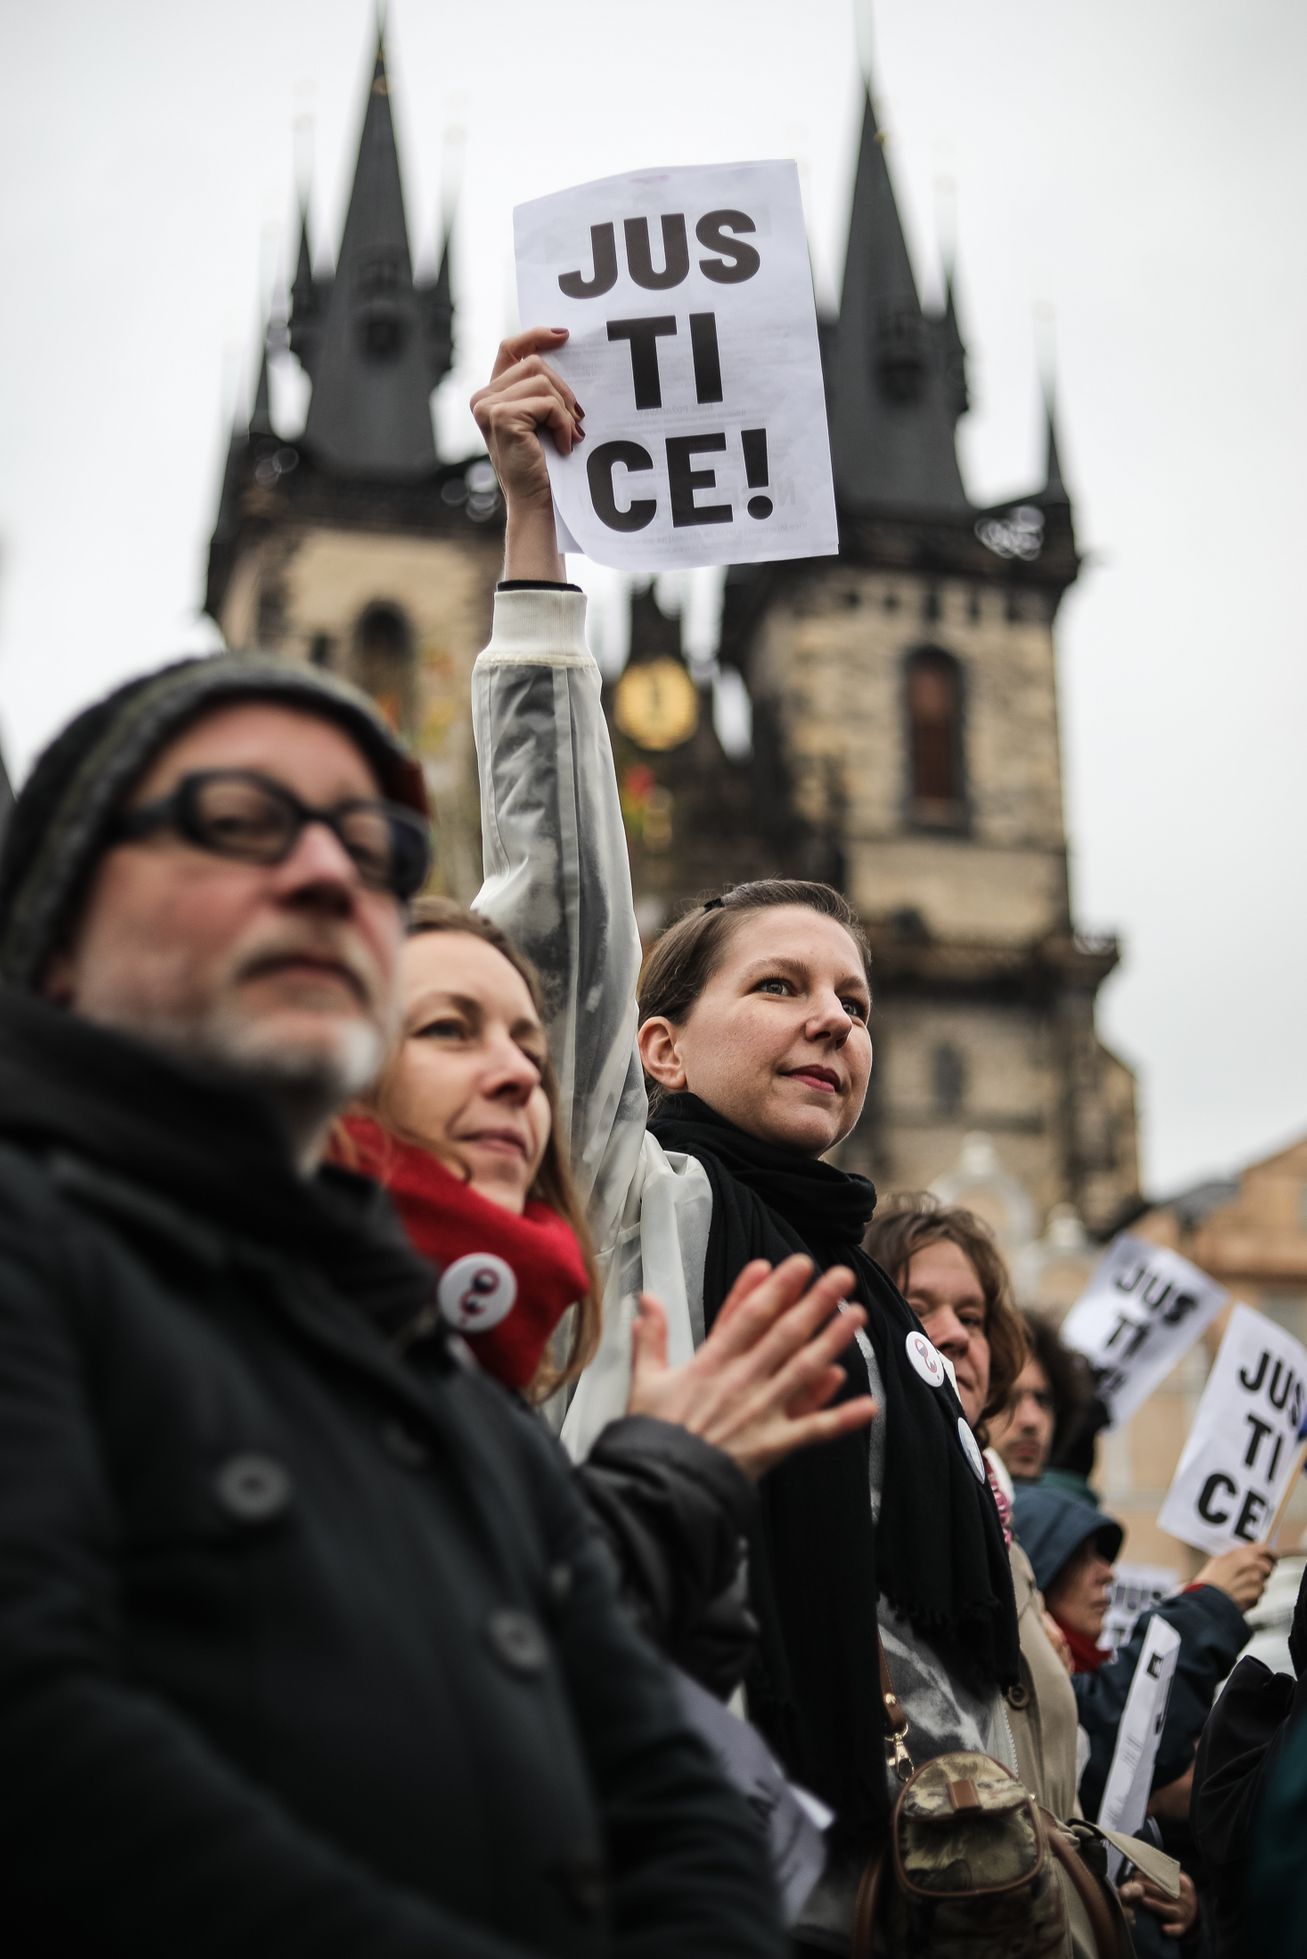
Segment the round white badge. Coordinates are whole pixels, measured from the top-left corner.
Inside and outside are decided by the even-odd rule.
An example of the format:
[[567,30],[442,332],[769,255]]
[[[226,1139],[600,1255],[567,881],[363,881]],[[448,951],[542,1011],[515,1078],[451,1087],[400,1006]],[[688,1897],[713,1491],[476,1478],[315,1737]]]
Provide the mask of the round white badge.
[[958,1432],[963,1451],[975,1475],[983,1484],[987,1479],[987,1473],[982,1452],[974,1433],[964,1417],[958,1419]]
[[518,1293],[514,1272],[503,1259],[492,1253],[473,1253],[459,1258],[444,1271],[438,1283],[437,1297],[443,1318],[464,1333],[484,1331],[500,1323],[512,1309]]
[[915,1330],[906,1335],[906,1349],[908,1361],[918,1375],[932,1387],[941,1387],[946,1379],[946,1372],[941,1356],[926,1336],[919,1330]]

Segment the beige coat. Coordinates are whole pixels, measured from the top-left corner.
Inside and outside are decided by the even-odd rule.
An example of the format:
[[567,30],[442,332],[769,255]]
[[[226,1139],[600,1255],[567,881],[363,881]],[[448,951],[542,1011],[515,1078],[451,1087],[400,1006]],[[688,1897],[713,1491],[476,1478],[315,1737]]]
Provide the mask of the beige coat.
[[1076,1698],[1068,1675],[1043,1626],[1043,1602],[1028,1558],[1015,1539],[1010,1548],[1010,1561],[1017,1606],[1020,1647],[1020,1680],[1007,1691],[1008,1710],[1016,1748],[1020,1780],[1054,1816],[1067,1820],[1080,1814],[1077,1796],[1076,1744],[1078,1720]]

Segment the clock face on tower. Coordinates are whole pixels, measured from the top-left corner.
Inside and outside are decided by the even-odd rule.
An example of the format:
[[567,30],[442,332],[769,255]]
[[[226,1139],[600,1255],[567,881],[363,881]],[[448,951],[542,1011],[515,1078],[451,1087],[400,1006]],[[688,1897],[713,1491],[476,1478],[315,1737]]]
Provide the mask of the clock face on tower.
[[650,751],[665,751],[681,745],[696,731],[699,715],[699,694],[686,668],[676,659],[665,657],[628,667],[616,685],[613,716],[619,729],[639,746]]

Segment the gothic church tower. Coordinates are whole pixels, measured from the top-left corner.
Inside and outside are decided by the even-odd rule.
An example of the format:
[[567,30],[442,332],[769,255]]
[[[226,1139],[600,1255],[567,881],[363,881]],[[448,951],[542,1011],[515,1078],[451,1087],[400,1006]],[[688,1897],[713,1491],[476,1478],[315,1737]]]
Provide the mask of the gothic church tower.
[[471,664],[486,635],[502,554],[502,504],[485,455],[447,463],[436,452],[430,395],[451,365],[453,315],[447,238],[433,279],[414,279],[383,42],[379,38],[340,249],[332,271],[315,261],[304,211],[288,319],[277,326],[308,376],[312,389],[303,433],[287,440],[272,426],[266,345],[249,425],[233,432],[209,560],[206,606],[230,646],[257,646],[344,673],[371,692],[423,756],[439,821],[442,880],[453,889],[476,889],[479,865],[475,779],[467,703]]
[[823,333],[840,543],[839,558],[738,568],[728,575],[720,657],[742,673],[801,827],[827,840],[826,856],[869,925],[876,965],[875,1070],[865,1121],[850,1149],[884,1188],[924,1188],[955,1162],[969,1132],[987,1132],[1005,1172],[1029,1194],[1037,1230],[1053,1204],[1072,1203],[1091,1226],[1105,1226],[1138,1189],[1133,1077],[1095,1036],[1095,993],[1119,959],[1116,941],[1077,935],[1070,905],[1053,634],[1059,603],[1080,565],[1049,407],[1044,483],[1000,509],[974,507],[961,480],[954,433],[967,404],[965,356],[950,279],[942,312],[924,310],[914,279],[870,97],[861,136],[839,317]]

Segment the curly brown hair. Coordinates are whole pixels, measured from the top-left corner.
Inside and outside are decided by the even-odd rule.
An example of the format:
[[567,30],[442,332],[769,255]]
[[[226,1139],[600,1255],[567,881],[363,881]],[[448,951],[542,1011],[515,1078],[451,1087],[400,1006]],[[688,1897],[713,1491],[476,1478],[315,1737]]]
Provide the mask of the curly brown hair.
[[1006,1406],[1016,1380],[1029,1358],[1030,1342],[1022,1316],[1016,1307],[1010,1274],[990,1227],[979,1217],[964,1208],[942,1204],[931,1192],[896,1195],[878,1208],[864,1238],[864,1247],[902,1289],[912,1257],[928,1246],[945,1240],[957,1246],[974,1268],[986,1302],[985,1334],[990,1353],[989,1392],[975,1431],[983,1447],[988,1443],[988,1421]]
[[[549,1136],[529,1197],[550,1207],[567,1223],[578,1240],[588,1278],[588,1292],[565,1319],[565,1348],[561,1355],[548,1352],[528,1390],[529,1398],[538,1403],[579,1375],[597,1350],[603,1297],[593,1241],[560,1133],[558,1079],[552,1059],[547,1053],[540,1073],[550,1112]],[[503,930],[485,916],[440,895],[415,899],[408,917],[408,936],[442,932],[467,934],[481,940],[503,956],[523,980],[542,1025],[546,1020],[543,992],[537,970]],[[402,1132],[390,1112],[390,1090],[398,1066],[402,1043],[395,1044],[368,1101],[367,1112],[401,1141],[421,1146],[423,1138]]]

